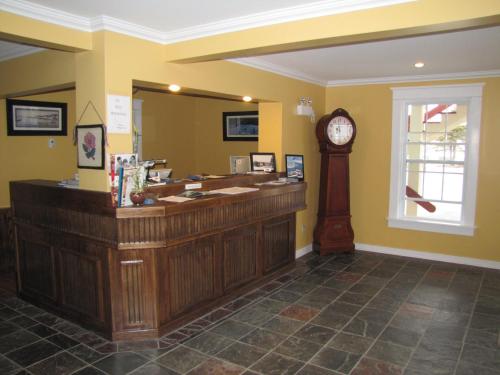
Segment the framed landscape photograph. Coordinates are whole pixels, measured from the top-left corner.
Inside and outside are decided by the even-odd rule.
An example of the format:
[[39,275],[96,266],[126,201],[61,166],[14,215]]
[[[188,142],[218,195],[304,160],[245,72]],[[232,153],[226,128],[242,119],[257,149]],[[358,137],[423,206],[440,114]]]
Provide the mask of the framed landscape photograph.
[[250,153],[251,167],[252,171],[276,172],[275,153]]
[[81,125],[76,127],[77,163],[78,168],[89,169],[104,169],[104,149],[105,145],[104,140],[104,129],[102,125]]
[[223,112],[223,141],[258,141],[258,111],[245,111],[243,112]]
[[36,136],[40,135],[61,136],[67,135],[67,103],[44,102],[23,100],[6,99],[7,125],[7,134],[10,136]]
[[300,181],[304,181],[304,159],[303,155],[297,155],[285,154],[286,168],[286,174],[287,178],[296,178]]
[[230,173],[233,174],[245,174],[250,171],[250,157],[248,156],[230,156]]

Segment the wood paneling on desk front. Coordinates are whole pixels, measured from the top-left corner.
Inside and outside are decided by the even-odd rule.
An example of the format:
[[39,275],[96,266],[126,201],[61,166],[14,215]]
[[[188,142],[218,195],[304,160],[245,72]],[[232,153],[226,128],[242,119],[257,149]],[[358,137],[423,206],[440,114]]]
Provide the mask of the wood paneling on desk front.
[[[92,328],[115,340],[157,337],[264,282],[272,276],[289,268],[295,260],[295,211],[305,208],[305,183],[297,183],[278,186],[261,186],[258,191],[234,196],[210,196],[181,204],[160,203],[150,206],[113,209],[111,205],[109,194],[57,187],[54,182],[44,181],[11,182],[12,207],[16,233],[18,277],[18,292],[21,297]],[[250,185],[257,181],[276,178],[277,175],[232,177],[221,180],[203,182],[203,189],[209,190],[222,187]],[[182,184],[152,188],[151,191],[161,196],[176,194],[184,189]]]

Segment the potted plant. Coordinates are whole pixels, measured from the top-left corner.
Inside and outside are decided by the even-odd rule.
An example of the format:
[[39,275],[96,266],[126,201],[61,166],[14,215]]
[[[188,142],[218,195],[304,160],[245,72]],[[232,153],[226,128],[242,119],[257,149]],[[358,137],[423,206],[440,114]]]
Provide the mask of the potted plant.
[[143,205],[145,198],[144,185],[145,187],[145,170],[143,165],[135,170],[131,177],[132,179],[133,185],[132,189],[130,193],[130,199],[134,205]]

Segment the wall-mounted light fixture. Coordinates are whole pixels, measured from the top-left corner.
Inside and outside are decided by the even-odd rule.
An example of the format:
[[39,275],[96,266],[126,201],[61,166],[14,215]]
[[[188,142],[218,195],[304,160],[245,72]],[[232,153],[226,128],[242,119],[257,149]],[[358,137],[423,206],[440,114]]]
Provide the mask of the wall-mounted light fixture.
[[312,99],[304,97],[299,98],[299,103],[296,108],[296,114],[299,116],[307,116],[309,117],[311,122],[314,123],[315,121],[315,114],[314,110],[312,106]]

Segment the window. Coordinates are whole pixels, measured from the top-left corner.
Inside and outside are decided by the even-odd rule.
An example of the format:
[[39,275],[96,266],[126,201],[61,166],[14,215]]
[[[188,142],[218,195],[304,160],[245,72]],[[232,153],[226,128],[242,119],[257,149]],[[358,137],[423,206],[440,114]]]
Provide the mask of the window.
[[390,227],[466,235],[474,235],[474,224],[481,112],[482,84],[393,88],[392,151],[389,220]]

